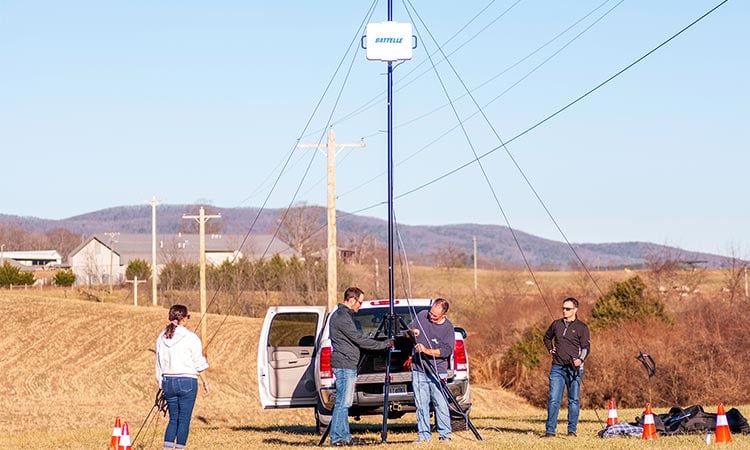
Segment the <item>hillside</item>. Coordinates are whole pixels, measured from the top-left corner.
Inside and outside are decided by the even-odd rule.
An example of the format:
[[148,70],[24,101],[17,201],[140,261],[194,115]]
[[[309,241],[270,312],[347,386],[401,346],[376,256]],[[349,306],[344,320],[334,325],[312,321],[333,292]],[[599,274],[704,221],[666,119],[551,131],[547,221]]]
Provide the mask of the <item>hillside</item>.
[[[486,267],[507,266],[519,267],[525,264],[513,235],[507,227],[498,225],[455,224],[435,226],[399,225],[398,231],[410,258],[421,263],[435,264],[437,254],[448,249],[458,254],[466,261],[470,261],[473,253],[473,238],[477,237],[478,262]],[[0,214],[0,225],[12,226],[31,231],[43,232],[62,227],[83,237],[98,233],[116,231],[122,233],[151,233],[151,206],[145,205],[115,207],[59,220],[51,220]],[[575,251],[589,268],[638,267],[649,261],[666,258],[682,261],[700,261],[700,267],[715,268],[728,267],[731,258],[645,242],[621,242],[604,244],[574,243]],[[207,207],[207,213],[221,214],[221,219],[209,222],[212,231],[230,234],[261,233],[273,233],[284,210],[275,209]],[[514,229],[519,244],[533,268],[564,270],[579,266],[576,256],[565,243],[542,238]],[[380,219],[350,214],[339,211],[337,221],[340,246],[356,244],[368,238],[377,246],[384,247],[387,243],[387,223]],[[198,207],[193,205],[160,205],[157,209],[157,232],[162,233],[195,232],[195,221],[182,219],[183,214],[196,214]],[[306,209],[311,229],[316,230],[315,238],[320,242],[325,242],[325,208],[312,206]]]

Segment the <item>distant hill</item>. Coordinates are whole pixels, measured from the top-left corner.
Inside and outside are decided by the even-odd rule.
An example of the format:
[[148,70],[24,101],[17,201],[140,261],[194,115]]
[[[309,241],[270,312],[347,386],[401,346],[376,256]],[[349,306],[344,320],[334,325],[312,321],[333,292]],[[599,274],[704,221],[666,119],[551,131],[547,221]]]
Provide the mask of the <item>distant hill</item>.
[[[494,266],[522,266],[524,262],[511,232],[507,227],[498,225],[456,224],[433,226],[415,226],[397,225],[398,231],[410,258],[417,263],[435,264],[435,255],[448,248],[467,257],[473,254],[473,238],[477,237],[477,249],[480,263],[488,263]],[[646,242],[620,242],[599,244],[581,243],[572,244],[577,254],[589,268],[639,267],[648,261],[667,258],[672,260],[697,262],[700,267],[715,268],[728,267],[731,258],[718,255],[697,252]],[[0,224],[16,226],[29,231],[45,232],[57,228],[63,228],[85,237],[98,233],[114,231],[124,233],[151,233],[151,205],[135,205],[109,208],[59,220],[51,220],[0,214]],[[221,214],[221,218],[208,222],[214,232],[238,234],[274,232],[283,209],[269,209],[261,211],[257,208],[226,208],[207,206],[206,214]],[[516,237],[533,269],[568,269],[579,266],[576,256],[565,243],[537,237],[514,229]],[[365,216],[359,216],[339,211],[337,221],[340,247],[367,236],[380,246],[387,246],[387,223],[383,220]],[[198,205],[158,205],[157,210],[157,233],[196,232],[196,220],[182,219],[185,214],[193,215],[198,213]],[[319,240],[325,241],[325,208],[310,205],[307,210],[315,223]]]

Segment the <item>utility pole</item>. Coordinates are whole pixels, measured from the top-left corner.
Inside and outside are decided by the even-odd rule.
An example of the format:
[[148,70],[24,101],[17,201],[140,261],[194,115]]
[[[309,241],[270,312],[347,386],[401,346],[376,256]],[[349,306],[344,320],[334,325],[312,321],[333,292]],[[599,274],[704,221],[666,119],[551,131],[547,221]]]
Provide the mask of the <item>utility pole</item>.
[[[336,306],[338,296],[337,291],[337,253],[336,220],[336,193],[335,182],[336,178],[335,159],[338,150],[348,147],[365,147],[366,145],[362,139],[358,144],[338,144],[336,141],[336,136],[332,126],[328,130],[327,142],[325,146],[327,154],[327,256],[328,265],[327,272],[327,300],[329,312]],[[297,148],[319,148],[324,147],[322,144],[298,144]]]
[[477,272],[477,239],[475,235],[473,238],[473,250],[474,256],[473,260],[474,270],[474,293],[476,297],[478,287]]
[[183,219],[195,219],[199,224],[199,254],[200,276],[200,297],[201,317],[200,321],[201,327],[201,337],[205,344],[207,337],[206,296],[206,284],[205,251],[205,223],[212,218],[221,218],[220,214],[214,215],[205,215],[205,211],[203,207],[201,207],[198,216],[190,215],[183,215]]
[[105,235],[109,236],[110,257],[109,278],[109,294],[113,294],[113,252],[114,254],[113,246],[115,242],[117,242],[114,238],[121,233],[118,232],[106,232]]
[[147,281],[145,280],[138,280],[138,276],[134,276],[134,280],[126,280],[127,283],[131,283],[133,284],[134,294],[134,306],[138,307],[138,284],[140,283],[144,283]]
[[153,196],[152,200],[145,202],[151,204],[152,210],[152,262],[151,266],[152,272],[151,276],[152,286],[152,302],[153,306],[157,306],[157,271],[156,248],[156,206],[162,202]]

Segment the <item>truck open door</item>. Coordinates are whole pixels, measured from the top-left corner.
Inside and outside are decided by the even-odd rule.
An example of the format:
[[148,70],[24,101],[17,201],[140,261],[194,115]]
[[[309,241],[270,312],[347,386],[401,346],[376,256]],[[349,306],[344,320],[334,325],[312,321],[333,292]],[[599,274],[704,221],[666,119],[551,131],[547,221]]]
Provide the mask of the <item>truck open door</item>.
[[317,403],[317,394],[315,376],[315,368],[312,364],[315,350],[315,342],[325,322],[326,308],[322,306],[276,306],[268,309],[261,331],[257,355],[258,384],[260,401],[265,409],[305,407],[314,407]]

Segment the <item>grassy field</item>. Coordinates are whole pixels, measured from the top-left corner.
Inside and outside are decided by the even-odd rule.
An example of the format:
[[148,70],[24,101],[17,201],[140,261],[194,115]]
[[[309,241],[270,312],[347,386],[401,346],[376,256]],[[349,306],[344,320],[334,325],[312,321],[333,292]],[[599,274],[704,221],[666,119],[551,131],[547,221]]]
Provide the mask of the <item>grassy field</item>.
[[[118,415],[129,422],[132,437],[141,431],[134,449],[160,449],[166,418],[153,414],[147,420],[157,388],[153,373],[154,343],[157,334],[166,324],[166,309],[158,307],[137,307],[123,303],[96,302],[65,298],[63,291],[1,290],[0,295],[0,317],[4,318],[0,340],[0,449],[103,449],[107,447],[114,419]],[[198,449],[276,448],[316,446],[319,439],[315,432],[312,410],[262,410],[258,401],[256,373],[256,348],[261,319],[208,315],[208,334],[218,331],[209,350],[211,396],[197,400],[189,446]],[[427,444],[424,448],[679,448],[705,446],[704,436],[664,437],[655,442],[624,438],[605,440],[595,437],[607,415],[606,404],[597,410],[582,410],[579,437],[541,440],[545,411],[530,406],[517,396],[496,387],[474,385],[472,420],[484,438],[480,443],[470,431],[456,433],[451,444]],[[411,448],[416,435],[413,414],[390,423],[386,448]],[[354,435],[374,445],[381,442],[379,417],[353,422]],[[621,420],[632,420],[641,410],[619,410]],[[737,446],[750,445],[750,437],[734,436]],[[711,412],[716,405],[705,405]]]

